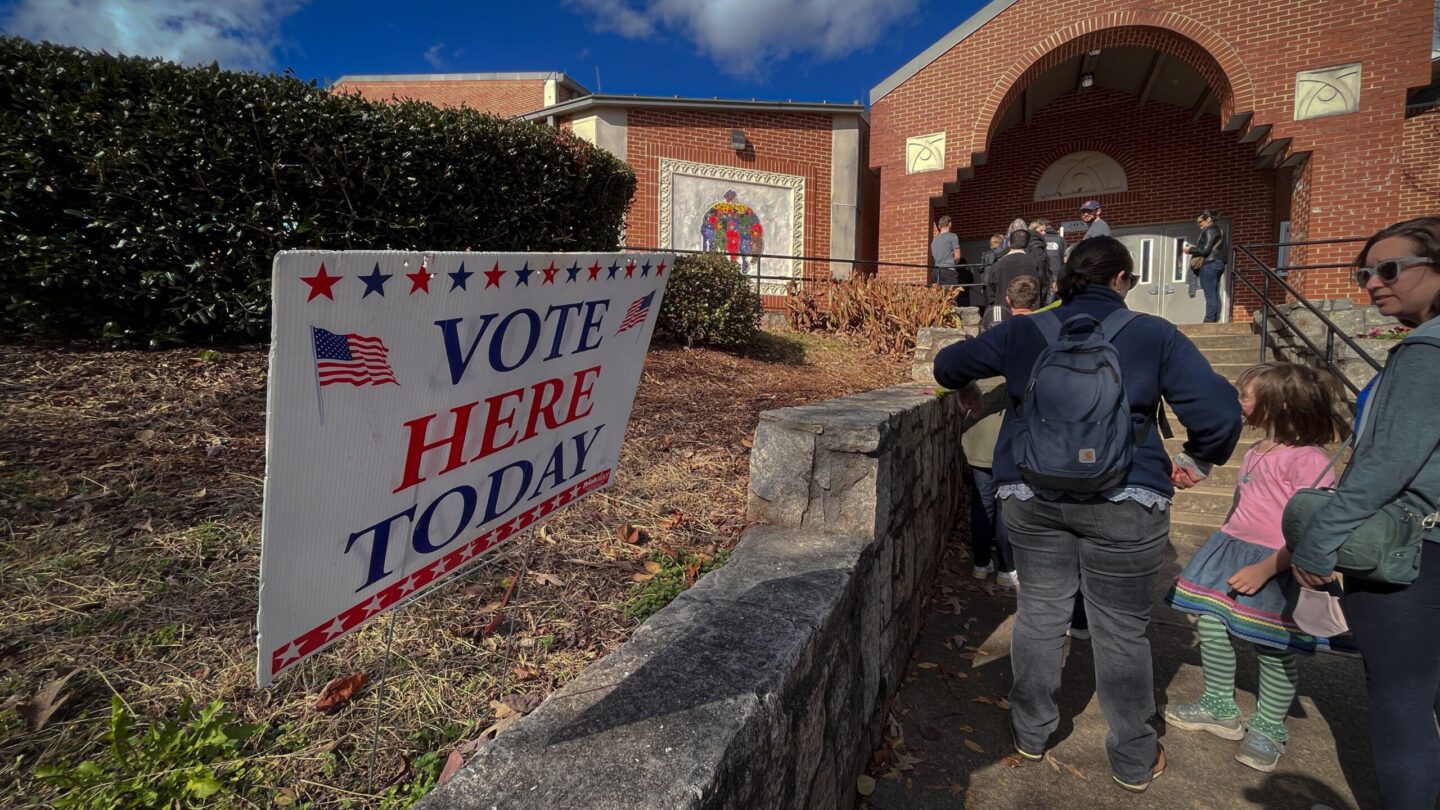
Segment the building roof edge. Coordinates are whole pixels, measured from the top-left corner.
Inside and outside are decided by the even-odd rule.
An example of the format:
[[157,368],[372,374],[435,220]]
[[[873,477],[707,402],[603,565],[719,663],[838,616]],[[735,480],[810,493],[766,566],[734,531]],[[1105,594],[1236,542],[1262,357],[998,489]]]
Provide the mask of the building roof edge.
[[534,120],[553,115],[569,115],[593,108],[610,107],[677,107],[695,109],[825,113],[830,114],[855,114],[868,121],[865,106],[860,104],[841,104],[826,102],[767,101],[713,98],[709,99],[628,95],[599,95],[591,94],[517,116],[521,119]]
[[568,86],[582,94],[589,94],[589,90],[564,72],[496,72],[462,73],[398,74],[368,74],[344,75],[333,81],[331,88],[347,82],[422,82],[455,81],[544,81],[553,80]]
[[869,100],[872,105],[922,69],[980,28],[1018,0],[992,0],[992,1],[875,86],[871,91]]

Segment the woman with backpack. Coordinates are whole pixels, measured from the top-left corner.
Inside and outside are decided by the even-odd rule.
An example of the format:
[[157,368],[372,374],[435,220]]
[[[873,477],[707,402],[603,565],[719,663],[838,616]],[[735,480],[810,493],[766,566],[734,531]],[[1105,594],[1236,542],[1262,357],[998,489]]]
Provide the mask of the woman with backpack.
[[[1383,806],[1391,809],[1434,808],[1440,792],[1440,737],[1435,716],[1440,703],[1440,508],[1440,422],[1434,411],[1440,400],[1440,217],[1424,217],[1397,223],[1371,236],[1358,256],[1356,279],[1380,312],[1414,328],[1388,355],[1384,368],[1368,388],[1357,420],[1354,454],[1329,501],[1285,538],[1293,543],[1292,572],[1303,585],[1319,589],[1334,578],[1332,573],[1373,517],[1399,507],[1409,514],[1409,534],[1399,548],[1409,569],[1398,577],[1389,571],[1345,569],[1343,611],[1364,659],[1369,703],[1370,743]],[[1297,500],[1287,505],[1287,524]]]
[[[1004,375],[1010,402],[993,459],[993,470],[1021,581],[1017,617],[1012,633],[1011,726],[1018,755],[1038,762],[1060,720],[1057,705],[1065,641],[1077,592],[1082,593],[1088,609],[1095,662],[1096,690],[1110,729],[1106,745],[1115,781],[1128,791],[1141,792],[1165,769],[1165,758],[1149,720],[1154,713],[1152,656],[1146,632],[1169,531],[1169,504],[1176,485],[1191,486],[1231,455],[1242,431],[1237,391],[1213,370],[1195,346],[1168,321],[1128,311],[1123,300],[1135,283],[1131,253],[1114,237],[1094,237],[1074,248],[1059,283],[1061,307],[1005,322],[975,338],[946,347],[935,359],[935,377],[942,386],[958,390],[967,409],[979,411],[977,379]],[[1155,420],[1163,396],[1189,434],[1174,474]]]

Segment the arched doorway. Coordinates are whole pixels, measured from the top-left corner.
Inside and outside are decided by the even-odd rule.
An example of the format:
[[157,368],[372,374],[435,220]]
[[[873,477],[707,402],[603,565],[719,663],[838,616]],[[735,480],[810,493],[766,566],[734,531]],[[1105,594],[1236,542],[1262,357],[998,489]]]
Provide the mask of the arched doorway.
[[1200,321],[1205,306],[1181,247],[1199,235],[1194,216],[1203,208],[1218,209],[1228,234],[1250,243],[1275,241],[1281,222],[1288,219],[1290,167],[1281,168],[1274,152],[1257,155],[1256,132],[1227,131],[1220,120],[1234,99],[1230,83],[1214,58],[1189,39],[1158,29],[1114,29],[1094,32],[1042,57],[1009,88],[988,124],[983,163],[963,171],[942,197],[932,199],[933,216],[950,215],[967,259],[976,260],[992,234],[1004,231],[1013,219],[1048,219],[1054,226],[1067,225],[1067,242],[1079,241],[1078,207],[1089,198],[1101,201],[1110,228],[1131,250],[1141,283],[1131,295],[1130,306],[1180,322]]

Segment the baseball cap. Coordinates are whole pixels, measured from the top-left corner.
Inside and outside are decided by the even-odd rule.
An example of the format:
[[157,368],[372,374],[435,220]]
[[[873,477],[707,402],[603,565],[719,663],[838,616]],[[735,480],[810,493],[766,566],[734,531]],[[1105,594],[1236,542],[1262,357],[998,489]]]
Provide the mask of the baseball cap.
[[1098,210],[1102,207],[1099,202],[1095,200],[1088,200],[1080,206],[1080,211],[1091,210]]

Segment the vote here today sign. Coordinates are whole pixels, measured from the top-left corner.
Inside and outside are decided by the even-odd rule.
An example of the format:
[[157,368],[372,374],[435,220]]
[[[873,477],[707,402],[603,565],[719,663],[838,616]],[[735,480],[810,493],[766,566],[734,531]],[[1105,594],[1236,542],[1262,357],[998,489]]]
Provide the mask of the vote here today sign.
[[275,259],[258,631],[257,682],[265,687],[279,674],[399,603],[454,574],[518,533],[611,481],[673,256],[648,254],[514,254],[292,251]]

